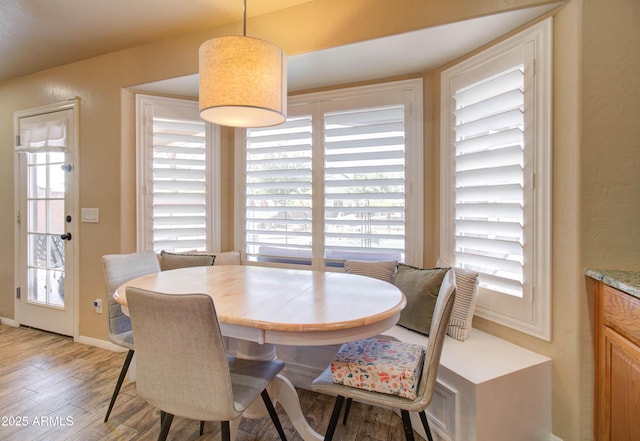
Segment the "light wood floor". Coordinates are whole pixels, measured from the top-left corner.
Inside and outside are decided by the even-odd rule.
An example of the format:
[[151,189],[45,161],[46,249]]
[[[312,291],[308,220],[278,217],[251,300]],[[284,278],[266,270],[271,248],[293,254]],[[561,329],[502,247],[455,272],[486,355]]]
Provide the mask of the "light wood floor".
[[[135,383],[126,383],[121,390],[108,423],[102,422],[125,355],[94,347],[73,342],[70,338],[26,328],[14,328],[0,324],[0,440],[37,441],[76,440],[80,441],[109,440],[156,440],[159,432],[159,411],[136,396]],[[335,441],[402,441],[404,436],[400,417],[391,411],[354,403],[347,426],[339,424],[334,437]],[[333,398],[304,390],[298,390],[303,411],[310,425],[320,433],[324,433],[332,410]],[[198,437],[200,423],[175,417],[168,439],[209,441],[220,439],[219,423],[207,423],[204,436]],[[269,418],[258,420],[242,419],[236,441],[275,441],[279,438]],[[302,441],[279,405],[277,409],[289,441]]]

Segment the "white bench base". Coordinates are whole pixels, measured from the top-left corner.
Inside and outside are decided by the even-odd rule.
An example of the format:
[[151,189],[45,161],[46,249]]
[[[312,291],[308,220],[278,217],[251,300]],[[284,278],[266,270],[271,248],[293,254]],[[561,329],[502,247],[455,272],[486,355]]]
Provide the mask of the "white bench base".
[[[544,441],[551,439],[551,359],[543,356],[473,328],[465,343],[446,336],[434,396],[427,412],[432,433],[436,440],[457,441],[511,441],[515,440]],[[297,387],[309,389],[311,383],[333,359],[339,345],[310,347],[277,346],[278,358],[286,362],[285,375]],[[406,342],[426,345],[427,337],[395,325],[387,334]],[[417,415],[412,415],[414,429],[424,438],[424,431]]]

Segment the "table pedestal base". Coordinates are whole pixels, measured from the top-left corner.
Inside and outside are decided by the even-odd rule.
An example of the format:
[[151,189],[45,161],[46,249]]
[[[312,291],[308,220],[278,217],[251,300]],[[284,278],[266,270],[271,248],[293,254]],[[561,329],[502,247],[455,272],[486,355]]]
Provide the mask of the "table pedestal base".
[[[319,434],[309,425],[304,416],[301,408],[298,395],[296,390],[292,383],[280,373],[273,381],[268,388],[269,394],[273,401],[280,404],[291,421],[294,427],[301,437],[306,441],[320,441],[325,438]],[[271,344],[259,344],[244,340],[229,338],[228,345],[228,353],[238,358],[270,360],[276,359],[275,345]],[[243,417],[250,418],[261,418],[269,415],[266,410],[262,401],[258,400],[244,412]],[[231,423],[231,435],[234,441],[240,418]]]
[[316,432],[308,423],[303,414],[297,393],[292,383],[285,376],[278,375],[271,384],[271,393],[273,398],[281,404],[296,430],[305,441],[319,441],[325,438]]

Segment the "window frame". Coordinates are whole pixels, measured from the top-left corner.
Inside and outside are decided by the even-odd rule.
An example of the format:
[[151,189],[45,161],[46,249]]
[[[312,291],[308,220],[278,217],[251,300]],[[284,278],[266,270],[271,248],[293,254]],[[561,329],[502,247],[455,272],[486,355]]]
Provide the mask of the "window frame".
[[[149,169],[149,160],[146,147],[149,135],[146,129],[146,122],[145,107],[150,106],[171,106],[177,108],[186,108],[190,111],[195,110],[198,114],[198,100],[192,100],[141,94],[136,94],[136,188],[136,223],[137,251],[143,251],[149,249],[149,244],[153,242],[150,233],[153,227],[149,227],[147,220],[151,219],[149,212],[151,208],[148,202],[147,188]],[[207,156],[206,175],[207,223],[206,228],[207,234],[206,251],[219,251],[221,234],[220,225],[221,202],[220,135],[220,127],[205,121],[205,137]]]
[[[324,113],[328,112],[379,105],[380,97],[385,94],[409,94],[405,123],[413,128],[405,130],[405,190],[406,194],[405,205],[406,213],[405,238],[405,263],[413,265],[422,265],[423,257],[423,190],[423,148],[423,83],[422,78],[411,79],[331,90],[290,96],[288,100],[288,111],[290,115],[312,112],[313,137],[312,174],[313,195],[312,236],[312,265],[307,265],[255,262],[248,262],[245,257],[246,241],[245,229],[246,223],[245,201],[246,189],[245,161],[246,129],[235,129],[235,220],[235,248],[240,250],[243,255],[243,262],[254,265],[277,266],[313,270],[337,270],[327,265],[323,257],[324,247],[324,177],[322,127]],[[357,101],[357,106],[344,106],[351,101]]]
[[[454,236],[455,232],[455,166],[452,146],[455,139],[453,128],[455,122],[452,84],[456,78],[475,69],[481,69],[508,52],[516,50],[532,50],[533,65],[524,67],[532,72],[531,80],[532,92],[529,98],[525,98],[525,137],[531,140],[532,147],[525,147],[525,155],[532,163],[530,167],[531,182],[524,182],[533,190],[532,215],[525,214],[524,225],[525,243],[524,255],[525,275],[522,298],[480,288],[475,315],[551,342],[551,299],[552,167],[552,18],[550,17],[452,66],[441,73],[441,229],[440,255],[455,264]],[[534,127],[527,130],[527,124]]]

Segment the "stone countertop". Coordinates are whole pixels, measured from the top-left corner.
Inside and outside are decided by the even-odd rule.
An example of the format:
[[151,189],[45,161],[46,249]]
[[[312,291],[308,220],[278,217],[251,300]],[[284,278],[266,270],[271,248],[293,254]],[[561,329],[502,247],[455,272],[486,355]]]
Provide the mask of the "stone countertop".
[[594,279],[601,281],[607,285],[611,286],[636,297],[640,299],[640,271],[608,270],[586,268],[585,273],[586,275]]

